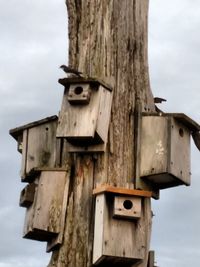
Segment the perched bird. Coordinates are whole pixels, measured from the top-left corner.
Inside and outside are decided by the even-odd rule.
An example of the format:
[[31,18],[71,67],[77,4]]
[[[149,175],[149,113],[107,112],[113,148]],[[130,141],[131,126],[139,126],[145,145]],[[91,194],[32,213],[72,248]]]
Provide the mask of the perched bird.
[[159,113],[159,114],[163,114],[164,112],[155,105],[155,111]]
[[154,103],[160,103],[168,101],[167,100],[162,98],[156,97],[154,97]]
[[82,72],[78,72],[80,71],[74,69],[70,67],[65,65],[61,65],[60,68],[63,69],[64,72],[68,74],[73,74],[79,77],[81,77]]
[[193,131],[192,133],[192,137],[196,146],[200,152],[200,132],[198,131]]

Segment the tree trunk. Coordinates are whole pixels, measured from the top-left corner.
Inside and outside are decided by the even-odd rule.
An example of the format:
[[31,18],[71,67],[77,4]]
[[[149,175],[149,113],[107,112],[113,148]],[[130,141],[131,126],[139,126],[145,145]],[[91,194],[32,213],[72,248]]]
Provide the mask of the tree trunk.
[[[97,77],[105,81],[114,88],[114,92],[107,150],[104,154],[88,155],[80,155],[76,154],[73,158],[73,164],[71,164],[70,192],[69,194],[64,241],[61,247],[57,251],[53,252],[49,267],[88,267],[92,265],[92,251],[94,224],[94,203],[92,195],[92,191],[96,184],[108,183],[117,186],[134,187],[135,168],[134,127],[134,117],[136,105],[139,102],[143,111],[154,111],[153,97],[150,89],[149,80],[147,54],[147,40],[148,0],[71,0],[67,0],[67,4],[69,20],[69,65],[92,77]],[[144,200],[144,212],[141,222],[141,234],[144,234],[146,239],[146,257],[144,261],[136,266],[146,267],[150,240],[151,224],[151,214],[150,199]],[[65,157],[72,157],[71,155],[65,155]]]

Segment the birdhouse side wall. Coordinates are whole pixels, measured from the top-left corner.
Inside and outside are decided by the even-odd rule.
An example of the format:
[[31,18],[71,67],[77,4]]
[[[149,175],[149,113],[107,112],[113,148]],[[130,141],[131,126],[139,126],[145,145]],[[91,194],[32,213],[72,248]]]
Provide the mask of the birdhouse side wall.
[[190,185],[190,179],[191,173],[190,175],[191,168],[190,157],[191,159],[190,152],[190,132],[189,130],[184,124],[173,118],[171,118],[170,121],[170,137],[171,141],[170,152],[170,158],[168,163],[169,173],[170,173],[179,179],[183,183],[187,185]]
[[27,129],[23,131],[22,146],[22,157],[21,166],[20,175],[22,179],[23,182],[23,178],[24,180],[26,176],[26,172],[27,156],[27,150],[28,134],[28,129]]
[[100,99],[99,110],[98,114],[97,127],[96,131],[98,135],[105,144],[107,142],[108,132],[110,120],[111,111],[112,101],[112,96],[113,96],[112,92],[106,89],[102,86],[101,85],[99,89],[100,91]]
[[135,263],[139,261],[144,258],[144,249],[145,243],[144,236],[140,231],[142,227],[139,222],[135,222],[130,220],[121,219],[117,219],[113,217],[114,213],[114,200],[113,196],[103,194],[97,195],[96,200],[95,223],[94,245],[93,252],[93,262],[95,265],[102,261],[108,262],[112,258],[112,262],[119,263]]

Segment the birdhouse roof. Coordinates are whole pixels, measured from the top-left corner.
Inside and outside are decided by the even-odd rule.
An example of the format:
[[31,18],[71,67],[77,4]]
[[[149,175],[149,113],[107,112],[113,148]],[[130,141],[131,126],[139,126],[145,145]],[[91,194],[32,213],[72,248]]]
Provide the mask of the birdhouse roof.
[[92,84],[101,85],[107,89],[107,90],[112,91],[112,87],[104,81],[100,80],[101,79],[94,78],[88,77],[90,78],[76,77],[72,77],[68,78],[63,78],[58,80],[59,83],[66,87],[70,85],[71,84],[78,84],[82,83],[80,84],[88,83]]
[[53,116],[47,117],[43,119],[29,123],[22,126],[17,127],[10,130],[9,133],[14,139],[18,140],[18,137],[24,133],[22,132],[26,129],[32,128],[33,127],[38,126],[51,121],[57,120],[59,118],[55,115]]
[[200,125],[192,119],[183,113],[157,113],[153,112],[155,113],[144,113],[141,115],[146,116],[155,116],[168,117],[172,117],[176,119],[178,121],[182,123],[191,131],[200,131]]

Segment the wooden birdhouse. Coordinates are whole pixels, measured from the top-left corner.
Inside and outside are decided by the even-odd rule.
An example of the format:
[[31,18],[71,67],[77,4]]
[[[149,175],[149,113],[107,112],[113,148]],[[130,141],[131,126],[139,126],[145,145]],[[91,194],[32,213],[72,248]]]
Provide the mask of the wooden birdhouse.
[[112,89],[104,83],[98,80],[94,79],[72,78],[59,79],[60,83],[65,86],[65,88],[61,110],[59,115],[59,119],[57,131],[57,138],[66,138],[69,144],[68,149],[69,152],[103,151],[104,151],[107,142],[107,138],[110,119],[112,99]]
[[198,124],[184,114],[170,113],[166,113],[161,115],[144,113],[142,117],[141,127],[140,152],[140,176],[142,180],[148,184],[152,185],[154,189],[163,189],[180,185],[190,185],[191,168],[190,165],[190,136],[192,131],[199,131],[200,127]]
[[56,133],[58,118],[57,116],[53,116],[37,121],[33,122],[17,128],[10,130],[10,134],[17,140],[18,144],[18,151],[22,154],[21,177],[23,182],[27,181],[31,182],[32,171],[34,168],[49,167],[55,167],[56,161],[56,147],[59,141],[56,138]]
[[66,201],[65,201],[68,196],[68,187],[69,183],[67,170],[62,169],[49,170],[43,170],[34,181],[34,186],[30,185],[23,190],[22,191],[20,201],[21,205],[27,208],[26,212],[24,228],[24,238],[36,240],[41,241],[49,241],[49,250],[51,250],[52,246],[56,244],[61,243],[62,238],[58,235],[63,233],[64,221],[66,209]]
[[106,186],[104,186],[94,190],[94,194],[96,195],[95,220],[93,251],[93,264],[96,265],[109,263],[116,264],[122,264],[119,266],[128,266],[125,264],[134,264],[145,258],[145,235],[142,233],[144,225],[140,222],[143,215],[142,207],[143,197],[151,197],[151,192]]

